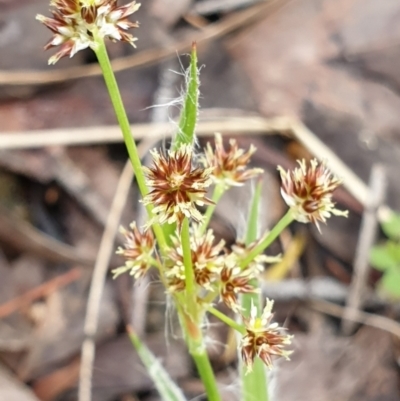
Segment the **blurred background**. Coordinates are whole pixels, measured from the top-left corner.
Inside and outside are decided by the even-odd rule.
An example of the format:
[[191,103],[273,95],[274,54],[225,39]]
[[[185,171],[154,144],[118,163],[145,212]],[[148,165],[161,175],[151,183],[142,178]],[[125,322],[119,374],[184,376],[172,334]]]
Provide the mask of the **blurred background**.
[[[270,229],[285,212],[276,166],[293,167],[297,158],[326,158],[345,185],[335,193],[339,208],[349,210],[349,219],[332,218],[320,233],[311,225],[293,224],[270,249],[269,254],[283,253],[283,262],[265,269],[264,294],[277,300],[277,319],[295,334],[293,361],[280,363],[271,375],[276,400],[400,401],[400,217],[391,213],[400,209],[400,1],[394,0],[142,0],[141,9],[130,18],[139,22],[137,50],[123,43],[108,44],[125,105],[143,156],[159,139],[166,140],[175,127],[154,125],[171,122],[178,114],[191,42],[197,41],[201,84],[199,145],[203,147],[217,130],[227,138],[234,136],[245,150],[253,143],[258,149],[252,163],[264,168],[262,229]],[[53,52],[42,50],[52,33],[34,19],[37,13],[49,15],[49,0],[0,0],[0,401],[77,401],[84,326],[90,282],[110,209],[114,211],[119,222],[126,226],[134,219],[143,221],[136,190],[124,166],[127,156],[94,54],[89,49],[49,67],[46,62]],[[173,313],[165,313],[165,297],[155,275],[135,287],[130,277],[122,276],[116,280],[106,275],[95,337],[96,353],[92,374],[92,401],[159,400],[158,395],[125,334],[125,324],[132,324],[190,398],[202,399],[203,388],[183,346]],[[236,347],[228,330],[211,319],[209,329],[211,357],[225,400],[240,400],[236,364]],[[253,186],[249,184],[227,194],[219,205],[212,225],[217,237],[232,242],[241,238]],[[123,262],[114,254],[102,262],[108,270]],[[122,212],[115,209],[115,197],[125,205]],[[117,236],[113,249],[122,242]]]

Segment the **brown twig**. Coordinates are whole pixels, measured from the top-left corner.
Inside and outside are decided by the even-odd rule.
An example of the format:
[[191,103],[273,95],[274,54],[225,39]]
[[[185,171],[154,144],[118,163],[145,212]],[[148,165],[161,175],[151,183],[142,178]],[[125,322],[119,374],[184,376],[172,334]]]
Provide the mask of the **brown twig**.
[[78,280],[81,276],[81,271],[77,268],[73,268],[66,273],[56,277],[46,282],[7,302],[0,305],[0,318],[6,317],[20,309],[25,307],[29,305],[36,300],[47,296],[61,288],[73,282]]
[[[383,166],[377,165],[373,165],[370,178],[368,203],[365,207],[358,241],[354,263],[354,269],[351,283],[349,289],[346,305],[349,309],[345,310],[359,309],[363,303],[365,295],[367,283],[369,267],[369,257],[370,249],[375,241],[378,223],[377,216],[378,209],[384,201],[385,195],[385,189],[386,185],[385,174]],[[343,334],[348,335],[354,330],[354,323],[347,319],[346,312],[344,313],[344,321],[342,321],[342,330]]]
[[[174,56],[178,53],[189,50],[193,41],[197,42],[198,48],[204,44],[212,40],[232,32],[238,28],[255,21],[265,16],[268,12],[272,13],[288,2],[285,0],[272,0],[263,2],[240,12],[230,14],[220,22],[211,24],[201,32],[197,32],[185,39],[171,44],[168,47],[145,50],[128,57],[114,59],[112,63],[112,67],[115,72],[121,71],[135,67],[141,67],[153,64],[169,57]],[[67,68],[62,70],[40,71],[31,70],[11,71],[0,71],[0,85],[12,85],[17,86],[31,84],[35,85],[55,83],[80,78],[97,76],[101,74],[99,65],[87,65]]]
[[400,323],[386,317],[340,306],[329,302],[319,299],[317,300],[310,300],[306,303],[313,309],[329,315],[341,318],[346,318],[346,319],[373,327],[386,331],[400,338]]
[[[34,130],[20,133],[6,132],[0,133],[0,149],[29,149],[40,148],[46,146],[63,146],[86,145],[110,143],[118,143],[123,141],[119,126],[102,126],[94,127],[41,130]],[[238,117],[227,115],[207,121],[200,121],[196,129],[196,134],[200,136],[212,135],[216,132],[242,133],[249,134],[271,132],[282,132],[282,125],[281,118],[273,119],[268,119],[258,116],[251,115]],[[134,138],[138,140],[145,138],[169,137],[174,132],[175,126],[169,122],[167,123],[157,123],[135,124],[131,126]],[[202,115],[206,115],[206,110],[203,110]]]
[[[278,133],[294,137],[314,155],[318,155],[318,159],[329,160],[329,167],[335,174],[343,179],[343,185],[358,202],[365,207],[368,200],[368,187],[349,167],[310,130],[300,121],[291,117],[283,116],[272,118],[268,118],[252,115],[241,115],[236,117],[232,116],[216,118],[210,121],[202,121],[197,125],[197,136],[207,136],[219,131],[233,134],[238,133],[249,135],[253,134]],[[16,134],[12,133],[4,133],[0,135],[0,149],[21,148],[31,148],[54,145],[96,144],[97,143],[118,142],[123,141],[118,127],[92,127],[94,128],[59,130],[33,131],[29,133]],[[156,138],[161,136],[168,137],[171,133],[171,123],[159,123],[155,124],[139,124],[131,126],[135,140],[152,137]],[[381,206],[378,217],[380,221],[383,211],[387,210],[387,206]]]
[[[209,135],[219,131],[234,133],[250,134],[259,133],[283,133],[294,137],[314,155],[323,160],[329,160],[329,167],[335,174],[343,179],[343,184],[350,194],[365,207],[368,201],[368,187],[350,168],[309,129],[300,121],[294,118],[285,116],[270,118],[253,116],[224,117],[210,121],[200,122],[197,127],[197,136]],[[4,133],[0,135],[0,149],[15,148],[29,148],[61,144],[65,145],[86,144],[113,142],[121,142],[122,138],[117,127],[94,127],[94,128],[59,130],[36,131],[22,134]],[[160,123],[156,124],[140,124],[131,126],[136,140],[144,138],[164,136],[166,138],[171,131],[171,123]]]

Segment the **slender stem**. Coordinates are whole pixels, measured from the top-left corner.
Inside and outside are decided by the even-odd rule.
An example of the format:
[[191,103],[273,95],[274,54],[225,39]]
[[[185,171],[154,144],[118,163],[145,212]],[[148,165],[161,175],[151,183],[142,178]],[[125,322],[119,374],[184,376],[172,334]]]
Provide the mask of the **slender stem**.
[[191,354],[196,365],[198,372],[203,383],[205,387],[206,392],[208,401],[223,401],[219,393],[215,376],[205,349],[201,352]]
[[279,235],[294,219],[290,208],[288,211],[280,220],[268,234],[263,241],[262,241],[243,259],[241,261],[239,265],[242,269],[249,265],[254,259],[257,256],[263,252]]
[[195,362],[198,372],[206,390],[207,400],[216,401],[221,401],[221,400],[218,390],[216,379],[209,360],[208,354],[207,354],[200,322],[204,316],[197,316],[198,320],[194,321],[192,316],[187,314],[188,307],[181,302],[177,304],[177,310],[180,324],[184,334],[184,338],[190,354]]
[[208,206],[204,215],[204,219],[199,229],[199,232],[202,236],[206,230],[210,221],[210,220],[218,202],[219,201],[226,190],[225,184],[222,182],[223,183],[219,183],[215,186],[213,194],[211,199],[214,203],[214,205],[210,205]]
[[185,286],[187,295],[191,298],[194,296],[195,288],[195,279],[192,261],[192,256],[190,242],[189,222],[188,218],[185,218],[182,224],[181,233],[181,242],[183,253],[183,257],[185,276]]
[[[147,187],[141,161],[137,149],[136,144],[132,135],[129,121],[125,109],[114,73],[110,62],[105,44],[103,38],[97,38],[98,47],[94,49],[96,55],[103,74],[103,75],[114,110],[123,135],[124,140],[133,169],[135,174],[139,189],[143,197],[148,194],[149,191]],[[165,239],[161,227],[157,224],[153,224],[152,228],[157,239],[159,245],[161,249],[165,249],[166,245]],[[150,218],[152,215],[152,205],[146,205],[146,209]]]
[[[242,382],[242,401],[269,400],[268,378],[266,372],[265,366],[259,358],[255,358],[252,372],[248,373],[244,362],[241,358],[239,363]],[[245,240],[247,246],[257,239],[259,228],[259,216],[262,191],[262,181],[260,180],[256,187],[250,207],[248,217],[248,221]],[[251,293],[241,294],[241,305],[243,309],[243,316],[249,318],[253,304],[257,308],[258,314],[260,314],[261,300],[261,294]],[[250,284],[259,289],[259,280],[255,277]]]
[[[250,207],[247,221],[248,220],[246,232],[245,241],[246,246],[248,246],[257,239],[258,234],[259,230],[259,218],[260,206],[262,191],[262,182],[263,181],[259,180],[256,186],[252,201]],[[248,293],[246,294],[241,294],[241,304],[244,309],[244,316],[248,317],[250,314],[251,306],[254,304],[259,311],[261,296],[256,293]],[[259,284],[258,279],[254,278],[250,284],[255,288],[259,288]]]
[[215,308],[211,306],[208,306],[207,309],[208,311],[230,327],[242,334],[246,334],[246,330],[245,327],[234,320],[230,318]]
[[127,150],[133,167],[141,194],[144,196],[149,192],[145,181],[145,177],[142,169],[142,165],[140,159],[135,142],[132,135],[130,125],[123,103],[118,86],[108,55],[104,41],[99,41],[99,45],[95,50],[104,78],[116,115],[119,124],[121,129]]

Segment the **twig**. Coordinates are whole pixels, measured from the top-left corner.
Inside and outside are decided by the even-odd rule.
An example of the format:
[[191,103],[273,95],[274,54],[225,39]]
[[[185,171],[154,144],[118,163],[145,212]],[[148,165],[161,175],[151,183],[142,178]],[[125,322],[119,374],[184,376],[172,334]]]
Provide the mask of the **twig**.
[[[133,172],[129,160],[125,166],[118,183],[116,191],[101,240],[90,286],[84,329],[85,339],[82,345],[80,374],[78,396],[78,401],[91,401],[92,374],[95,353],[95,343],[94,338],[97,331],[100,308],[100,303],[105,283],[109,262],[113,252],[114,241],[117,233],[120,220],[127,198],[133,177]],[[154,139],[148,139],[140,144],[138,148],[140,154],[145,153],[154,141]]]
[[193,8],[193,12],[200,14],[205,15],[222,12],[228,12],[236,8],[248,7],[258,2],[260,2],[263,0],[203,0],[203,1],[196,3]]
[[388,332],[400,338],[400,323],[386,317],[353,309],[343,307],[320,299],[316,300],[309,300],[307,303],[311,308],[326,314],[340,318],[345,318],[349,320],[380,329]]
[[286,279],[279,281],[262,281],[262,290],[263,296],[271,298],[279,302],[287,302],[295,300],[305,300],[309,298],[315,298],[322,299],[334,302],[344,302],[347,296],[347,287],[340,283],[338,281],[328,277],[317,277],[306,281],[302,279]]
[[[370,179],[368,205],[365,207],[355,256],[353,276],[349,289],[346,305],[348,308],[346,311],[354,309],[358,310],[362,305],[368,278],[369,262],[369,252],[375,240],[378,222],[377,219],[377,211],[380,206],[384,202],[386,185],[385,174],[383,166],[376,164],[372,168]],[[353,321],[348,320],[345,311],[344,318],[342,322],[342,330],[343,334],[348,335],[353,331],[355,326]]]
[[[53,146],[57,145],[66,146],[85,145],[111,143],[118,143],[123,141],[119,126],[102,126],[98,127],[72,128],[64,129],[36,130],[20,133],[4,132],[0,134],[0,149],[32,149],[47,146]],[[267,119],[257,116],[248,116],[236,117],[231,116],[227,117],[222,117],[209,121],[200,121],[196,129],[196,134],[202,136],[211,135],[217,132],[245,133],[249,134],[271,132],[282,132],[282,126],[281,118],[273,119]],[[134,138],[137,140],[147,138],[169,137],[176,127],[169,122],[167,123],[156,123],[136,124],[131,126]],[[205,115],[204,109],[201,115]]]
[[[269,119],[257,116],[245,116],[224,118],[213,121],[199,122],[196,133],[200,136],[209,135],[217,131],[246,134],[264,133],[284,133],[292,136],[302,143],[312,154],[317,155],[319,159],[328,160],[330,169],[338,176],[343,179],[343,185],[356,200],[365,207],[368,201],[368,187],[350,168],[309,129],[301,122],[295,118],[284,116]],[[116,127],[96,127],[94,128],[59,130],[33,131],[28,134],[18,134],[8,133],[0,134],[0,149],[21,148],[31,148],[59,144],[65,145],[88,144],[123,141]],[[168,122],[159,124],[141,124],[132,126],[135,139],[164,136],[169,136],[171,126]],[[381,220],[385,212],[390,209],[385,205],[381,205],[378,212],[378,219]]]
[[27,306],[37,299],[48,296],[52,293],[61,288],[73,282],[78,280],[81,276],[81,271],[77,268],[73,268],[66,273],[58,276],[7,302],[0,305],[0,318],[3,318],[9,315],[22,308]]
[[54,178],[71,196],[78,200],[80,206],[84,208],[95,220],[103,226],[106,224],[108,212],[108,207],[104,199],[93,187],[88,176],[67,154],[64,147],[57,147],[49,149],[49,152],[54,160],[53,164]]
[[73,247],[63,243],[41,232],[28,223],[15,216],[11,215],[9,211],[0,205],[0,239],[15,248],[30,252],[49,261],[59,263],[71,263],[85,266],[86,267],[92,267],[96,258],[89,255],[83,255]]
[[[350,168],[309,129],[300,121],[295,118],[284,116],[267,119],[259,116],[242,116],[238,117],[221,118],[214,121],[199,122],[196,133],[200,136],[209,135],[217,131],[223,131],[231,133],[251,134],[260,133],[284,133],[292,136],[302,143],[312,154],[317,155],[319,159],[328,160],[330,169],[338,176],[343,179],[343,185],[355,199],[365,207],[368,201],[368,187]],[[22,134],[4,133],[0,135],[0,149],[15,148],[30,148],[60,144],[65,145],[113,142],[119,142],[123,139],[119,136],[118,127],[96,127],[92,128],[78,129],[37,131]],[[158,124],[140,124],[131,126],[136,140],[153,136],[158,138],[160,135],[169,136],[171,126],[168,122]],[[383,204],[378,211],[379,221],[389,208]]]
[[[232,32],[242,26],[265,16],[267,12],[272,13],[287,3],[287,0],[272,0],[263,2],[245,10],[227,16],[220,22],[211,24],[201,32],[197,32],[189,36],[189,38],[173,43],[167,47],[145,50],[128,57],[118,58],[113,60],[112,65],[114,72],[122,71],[136,67],[141,67],[153,64],[163,59],[174,56],[178,53],[189,50],[193,41],[196,41],[198,49],[204,44],[212,40]],[[97,76],[101,74],[100,68],[96,65],[87,65],[68,68],[61,70],[40,71],[32,70],[22,70],[14,72],[10,71],[0,71],[0,85],[12,85],[17,86],[31,84],[35,85],[55,83],[80,78]]]

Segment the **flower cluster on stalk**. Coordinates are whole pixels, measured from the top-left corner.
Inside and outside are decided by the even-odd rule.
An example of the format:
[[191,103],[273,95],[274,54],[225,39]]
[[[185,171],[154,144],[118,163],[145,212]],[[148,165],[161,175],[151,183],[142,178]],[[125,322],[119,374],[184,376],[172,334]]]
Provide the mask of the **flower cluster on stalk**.
[[[181,228],[183,220],[187,218],[193,222],[190,237],[190,253],[198,305],[210,305],[218,300],[223,303],[235,313],[244,313],[239,298],[240,294],[258,293],[257,279],[265,264],[278,261],[277,257],[272,258],[262,254],[255,257],[243,268],[242,263],[260,244],[264,237],[248,245],[238,242],[228,248],[223,240],[216,241],[213,231],[209,229],[204,232],[201,228],[202,215],[196,205],[213,204],[206,196],[207,190],[211,183],[223,182],[225,187],[242,184],[247,180],[261,173],[261,169],[246,169],[254,148],[250,148],[247,153],[239,149],[235,141],[231,141],[229,150],[223,149],[221,136],[216,135],[216,152],[212,152],[209,143],[205,151],[207,163],[202,158],[202,166],[195,165],[192,145],[181,145],[178,149],[165,152],[151,151],[153,161],[150,167],[144,169],[150,191],[143,199],[143,204],[152,206],[152,215],[143,233],[133,224],[130,231],[123,231],[126,238],[125,248],[120,248],[117,252],[126,258],[126,265],[113,272],[117,275],[127,270],[136,278],[142,277],[151,266],[156,266],[158,260],[166,291],[174,296],[186,290],[184,253],[181,241]],[[241,344],[242,354],[245,362],[250,368],[255,355],[259,355],[266,363],[271,363],[266,354],[271,350],[271,354],[285,356],[281,346],[272,342],[279,339],[275,325],[270,324],[270,317],[265,309],[262,320],[256,320],[254,309],[250,319],[243,318],[246,326],[246,334]],[[160,257],[154,257],[154,239],[151,233],[151,225],[156,222],[160,225],[176,223],[176,232],[171,238],[171,244]],[[260,322],[269,324],[264,331],[260,331]],[[267,340],[272,341],[267,349]],[[262,348],[257,348],[263,342]]]
[[341,184],[341,180],[334,176],[324,163],[320,164],[314,159],[307,164],[304,160],[298,161],[299,166],[292,171],[285,171],[282,167],[278,166],[282,181],[281,194],[287,204],[291,209],[294,217],[297,221],[304,223],[315,223],[319,229],[318,222],[324,222],[332,215],[347,217],[348,212],[340,210],[335,208],[335,204],[332,200],[333,191]]
[[[198,235],[195,231],[191,237],[191,256],[195,279],[197,286],[206,290],[212,290],[213,286],[217,281],[224,262],[224,256],[223,254],[225,243],[222,239],[215,245],[215,238],[212,230],[208,230],[204,235]],[[172,247],[168,249],[168,254],[166,276],[169,281],[169,286],[168,290],[171,292],[177,291],[181,291],[185,289],[185,273],[182,247],[178,236],[172,238]]]
[[132,28],[136,28],[139,26],[137,22],[132,22],[127,18],[139,9],[140,5],[134,1],[125,5],[117,6],[117,0],[51,0],[50,2],[52,17],[46,17],[40,14],[35,17],[53,32],[53,38],[46,44],[45,49],[61,46],[59,51],[49,59],[49,64],[54,64],[61,58],[67,56],[71,57],[79,51],[89,47],[95,50],[99,44],[97,40],[105,38],[115,41],[124,41],[134,46],[134,42],[138,40],[126,31]]
[[[244,334],[239,345],[240,353],[249,373],[252,368],[257,356],[271,369],[275,357],[289,358],[291,352],[286,349],[292,339],[278,323],[273,323],[273,301],[268,299],[262,312],[253,303],[248,317],[239,300],[240,294],[259,293],[257,278],[267,264],[278,260],[262,254],[266,247],[276,238],[278,229],[270,237],[264,236],[250,244],[237,243],[228,248],[224,240],[216,241],[213,231],[206,226],[216,204],[206,196],[210,186],[215,185],[214,199],[219,199],[226,190],[233,186],[242,186],[244,182],[261,174],[263,169],[249,167],[250,160],[256,149],[252,144],[247,151],[240,149],[236,140],[231,139],[226,150],[221,134],[216,134],[214,148],[209,142],[200,158],[195,157],[193,145],[181,144],[167,151],[151,150],[153,161],[150,167],[143,167],[147,187],[142,202],[147,208],[150,215],[147,224],[140,230],[134,221],[128,229],[120,228],[126,243],[116,251],[125,259],[125,265],[113,270],[114,278],[126,272],[140,280],[153,266],[158,269],[167,293],[173,296],[191,324],[201,324],[207,308]],[[135,47],[136,39],[127,30],[140,26],[128,18],[141,7],[135,0],[119,7],[116,0],[50,0],[52,17],[37,15],[37,19],[53,32],[53,36],[44,48],[61,47],[49,60],[50,65],[56,63],[60,58],[73,55],[87,47],[96,51],[104,46],[103,40],[124,41]],[[307,164],[304,160],[298,161],[299,166],[292,171],[287,171],[278,166],[282,182],[281,193],[290,210],[287,216],[303,223],[314,223],[325,222],[332,215],[347,216],[347,211],[337,210],[331,194],[342,182],[332,174],[325,164],[313,159]],[[242,317],[243,327],[214,309],[212,305],[218,300]],[[205,220],[198,207],[211,206],[207,211]],[[162,249],[157,249],[155,236],[163,240]],[[282,219],[280,227],[286,226],[287,220]]]
[[244,318],[246,333],[241,342],[240,347],[242,358],[247,368],[247,372],[251,372],[256,355],[265,363],[268,368],[272,369],[272,357],[282,357],[289,359],[291,352],[284,349],[290,344],[293,336],[284,334],[284,329],[276,323],[272,323],[273,315],[272,310],[274,301],[267,299],[265,308],[259,318],[257,309],[253,304],[252,306],[249,318]]
[[126,272],[133,276],[135,279],[139,279],[144,276],[149,269],[154,264],[155,240],[152,231],[149,230],[142,232],[138,229],[135,222],[130,223],[130,230],[128,230],[123,227],[120,228],[120,232],[125,238],[125,242],[124,247],[119,247],[116,253],[123,256],[125,260],[125,265],[113,270],[114,278]]
[[207,145],[202,160],[203,166],[212,168],[212,176],[214,183],[222,183],[227,189],[232,186],[241,186],[246,181],[264,172],[259,168],[254,168],[248,169],[247,166],[249,164],[251,156],[255,153],[256,149],[252,144],[247,152],[238,147],[237,141],[234,139],[229,140],[230,150],[225,150],[221,134],[217,133],[215,136],[215,151],[209,142]]
[[207,189],[212,183],[210,176],[212,169],[208,168],[193,167],[193,148],[189,145],[182,145],[177,151],[171,150],[164,154],[154,150],[151,153],[153,160],[152,166],[148,168],[144,167],[145,173],[147,177],[147,184],[151,189],[150,193],[144,197],[143,202],[146,205],[152,205],[154,217],[149,224],[156,222],[160,224],[170,224],[177,223],[179,228],[186,217],[196,222],[201,222],[203,218],[202,214],[197,210],[196,205],[212,204],[212,201],[206,197]]

